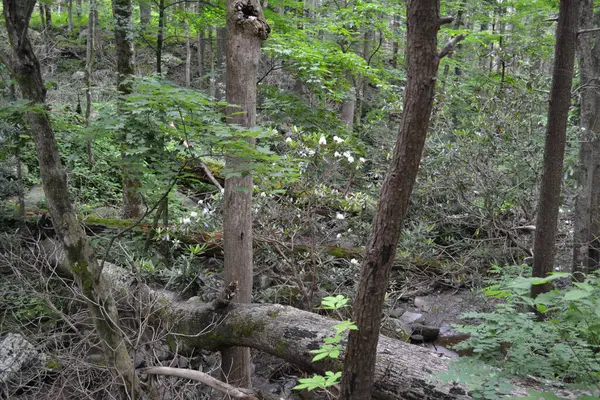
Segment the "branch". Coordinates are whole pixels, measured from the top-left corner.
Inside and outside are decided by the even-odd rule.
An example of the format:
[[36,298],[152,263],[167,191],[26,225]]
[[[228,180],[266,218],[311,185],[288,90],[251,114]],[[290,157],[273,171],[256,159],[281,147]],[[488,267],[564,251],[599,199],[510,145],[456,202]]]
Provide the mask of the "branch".
[[451,23],[454,21],[454,17],[450,16],[444,16],[446,17],[441,17],[439,21],[438,22],[439,26],[440,26]]
[[578,31],[577,34],[578,35],[587,33],[591,33],[600,31],[600,28],[589,28],[591,29],[586,29]]
[[162,367],[151,367],[143,368],[138,370],[140,373],[152,375],[163,375],[198,381],[210,387],[226,394],[231,398],[246,400],[258,400],[258,398],[253,395],[253,392],[251,392],[246,389],[240,389],[229,384],[218,380],[207,374],[199,371],[161,366]]
[[459,34],[451,39],[438,53],[435,57],[439,60],[448,55],[448,53],[452,51],[459,42],[466,38],[466,35],[463,34]]

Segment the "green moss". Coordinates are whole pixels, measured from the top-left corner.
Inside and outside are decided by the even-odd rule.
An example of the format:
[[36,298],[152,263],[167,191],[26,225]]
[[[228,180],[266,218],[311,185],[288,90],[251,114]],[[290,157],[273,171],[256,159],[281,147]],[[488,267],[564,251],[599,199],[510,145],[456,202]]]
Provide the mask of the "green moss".
[[278,357],[283,358],[284,358],[285,352],[287,347],[289,347],[286,345],[288,344],[283,341],[280,341],[276,344],[275,349],[276,353]]
[[266,324],[262,320],[258,322],[242,322],[233,326],[232,328],[235,336],[248,337],[252,336],[255,332],[264,329]]
[[57,360],[53,358],[50,358],[46,360],[46,368],[49,369],[59,369],[63,366]]
[[269,315],[272,319],[273,317],[273,319],[278,317],[280,312],[279,311],[275,311],[273,313],[272,311]]
[[135,222],[131,220],[125,220],[113,218],[104,218],[94,215],[89,215],[84,217],[82,216],[78,216],[78,219],[85,222],[87,224],[95,224],[102,225],[110,227],[129,227]]

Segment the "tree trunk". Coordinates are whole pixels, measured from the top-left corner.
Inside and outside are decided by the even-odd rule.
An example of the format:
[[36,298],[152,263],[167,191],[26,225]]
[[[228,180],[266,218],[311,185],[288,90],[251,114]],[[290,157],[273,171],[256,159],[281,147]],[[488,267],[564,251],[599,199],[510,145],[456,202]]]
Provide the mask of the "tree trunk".
[[151,19],[151,7],[150,0],[140,0],[139,2],[140,18],[140,23],[142,27],[146,26],[150,23]]
[[182,11],[184,14],[185,47],[186,52],[185,69],[185,85],[187,88],[191,87],[191,64],[192,56],[191,45],[190,30],[189,25],[187,22],[187,17],[186,13],[187,9],[186,3],[182,3]]
[[[139,390],[139,383],[134,371],[134,367],[127,350],[125,342],[116,323],[119,320],[115,302],[100,269],[93,251],[70,203],[66,177],[60,161],[60,156],[47,111],[34,110],[28,112],[26,116],[36,147],[42,183],[53,225],[65,251],[66,259],[73,275],[87,303],[98,335],[101,340],[108,365],[112,365],[119,376],[117,380],[123,382],[127,396],[134,396]],[[29,22],[36,0],[3,0],[4,17],[12,53],[5,61],[18,85],[24,98],[35,106],[44,105],[46,92],[39,64],[27,34]]]
[[[577,179],[579,192],[575,202],[573,264],[573,273],[580,279],[582,273],[589,272],[600,263],[596,246],[592,247],[596,237],[600,237],[600,233],[597,228],[597,224],[591,221],[597,218],[599,210],[597,200],[593,204],[591,199],[599,199],[600,184],[594,182],[600,178],[600,115],[598,111],[600,104],[600,91],[596,88],[600,81],[600,37],[592,33],[586,33],[578,35],[578,49],[580,72],[581,91],[580,102],[581,106],[580,115],[582,133],[579,152],[580,156]],[[580,30],[592,29],[600,18],[600,12],[594,15],[593,0],[581,0],[580,22],[579,26]]]
[[164,36],[165,16],[166,0],[160,0],[159,5],[159,10],[158,31],[157,35],[156,56],[156,69],[158,75],[162,74],[162,51],[164,43]]
[[[134,76],[133,54],[132,11],[132,7],[131,0],[112,0],[113,9],[113,13],[115,24],[114,30],[117,59],[117,67],[118,79],[117,86],[120,96],[125,96],[132,93],[132,80]],[[126,134],[121,134],[123,161],[123,214],[124,218],[136,218],[140,216],[142,204],[139,194],[141,183],[138,172],[125,155],[127,146],[125,142]]]
[[[94,54],[94,43],[97,14],[97,0],[90,0],[90,8],[88,16],[88,25],[86,49],[86,66],[85,70],[86,88],[86,97],[85,120],[86,126],[89,126],[92,108],[92,77]],[[94,164],[94,156],[93,152],[92,139],[88,139],[87,143],[88,163],[92,167]]]
[[[227,10],[227,25],[228,29],[226,99],[229,104],[240,106],[227,108],[227,123],[249,128],[256,125],[256,83],[260,53],[261,42],[267,38],[270,29],[264,18],[259,0],[229,0]],[[224,237],[224,270],[226,283],[237,282],[239,291],[235,298],[238,303],[251,303],[253,275],[252,228],[252,187],[251,160],[240,156],[229,156],[225,167],[241,175],[227,178],[225,182],[223,231]],[[222,350],[222,371],[228,377],[227,381],[235,386],[250,387],[250,353],[248,348],[233,348]]]
[[215,81],[215,86],[214,90],[215,94],[215,99],[219,101],[223,99],[223,84],[227,79],[227,66],[225,62],[225,57],[227,50],[227,39],[228,35],[227,28],[221,27],[223,28],[216,28],[216,64],[215,68],[216,72]]
[[48,31],[51,31],[53,27],[52,21],[52,17],[51,6],[47,4],[44,4],[45,17],[46,25],[46,29],[47,27]]
[[209,47],[208,52],[209,60],[208,58],[209,72],[209,81],[208,79],[209,94],[211,97],[216,99],[216,90],[215,67],[215,46],[213,38],[213,31],[212,27],[208,27],[208,39]]
[[[312,363],[313,354],[309,350],[319,348],[324,338],[333,336],[335,332],[333,327],[338,321],[296,308],[274,304],[233,304],[220,300],[205,305],[196,297],[183,301],[176,301],[177,294],[163,290],[154,290],[140,282],[120,267],[107,264],[103,270],[115,293],[126,293],[121,302],[126,313],[130,313],[131,305],[138,304],[145,306],[155,305],[155,310],[142,310],[151,326],[165,328],[165,321],[172,322],[166,327],[171,334],[169,342],[185,355],[197,355],[200,349],[217,351],[226,346],[247,346],[277,356],[306,370],[320,373],[340,369],[343,352],[339,360],[327,359]],[[472,398],[466,394],[466,387],[459,383],[445,384],[431,379],[435,373],[447,371],[451,359],[428,349],[386,337],[381,335],[378,341],[373,396],[377,399],[443,400]],[[522,396],[526,394],[527,384],[532,384],[531,380],[522,382],[514,381],[515,387],[511,395]],[[557,386],[539,387],[535,390],[552,392],[565,397],[565,393],[557,393]],[[134,292],[129,289],[134,286],[139,289]]]
[[391,269],[404,218],[407,212],[411,192],[415,181],[426,136],[434,98],[436,78],[440,59],[444,54],[437,53],[437,32],[440,26],[440,9],[439,0],[412,0],[407,2],[407,85],[405,93],[404,112],[392,161],[381,188],[380,197],[373,223],[371,236],[366,248],[358,289],[355,299],[353,318],[359,329],[350,333],[342,378],[341,398],[362,400],[371,398],[376,358],[376,352],[383,306]]
[[[577,36],[579,0],[561,0],[556,36],[555,55],[549,105],[544,154],[544,165],[539,198],[534,245],[533,276],[538,277],[544,277],[554,269],[555,243],[558,213],[561,199],[560,195],[562,183],[564,154],[566,142],[566,133],[569,109],[571,104],[571,93]],[[550,284],[533,286],[531,292],[532,298],[551,289]]]
[[68,14],[68,31],[69,33],[72,32],[73,28],[73,17],[72,13],[73,9],[73,0],[68,0],[68,4],[67,8]]
[[205,40],[205,29],[200,29],[197,39],[198,48],[197,51],[198,61],[197,68],[198,66],[199,86],[200,90],[204,90],[206,89],[204,73],[205,68],[204,67],[206,49]]

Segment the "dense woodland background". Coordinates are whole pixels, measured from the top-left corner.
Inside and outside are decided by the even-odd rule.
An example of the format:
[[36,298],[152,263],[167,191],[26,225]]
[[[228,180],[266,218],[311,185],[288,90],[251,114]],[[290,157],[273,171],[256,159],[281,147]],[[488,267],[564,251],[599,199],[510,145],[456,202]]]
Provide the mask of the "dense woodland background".
[[[234,345],[252,348],[252,386],[264,397],[299,399],[337,398],[339,375],[334,382],[311,378],[313,372],[340,371],[339,361],[310,362],[324,337],[334,335],[328,320],[353,320],[353,302],[383,183],[407,109],[407,9],[411,3],[382,0],[265,0],[243,18],[267,22],[255,76],[226,69],[236,59],[228,48],[227,5],[220,0],[45,0],[37,2],[25,33],[41,66],[47,107],[26,96],[11,64],[10,25],[0,28],[0,106],[0,333],[32,351],[19,362],[0,351],[0,398],[105,399],[139,397],[174,399],[222,398],[221,392],[191,380],[142,373],[144,368],[161,365],[204,372],[217,378],[229,375],[216,350]],[[556,238],[534,252],[547,126],[559,6],[558,0],[443,0],[438,16],[450,16],[437,32],[438,48],[453,44],[440,61],[427,137],[387,287],[381,325],[385,346],[396,347],[390,362],[403,371],[390,377],[377,364],[375,398],[496,398],[538,390],[531,398],[593,398],[600,388],[600,279],[595,271],[600,262],[600,145],[597,121],[600,111],[600,10],[593,0],[563,0],[561,7],[579,7],[575,71],[570,100],[561,183],[548,188],[559,200]],[[41,179],[39,142],[30,119],[34,113],[47,115],[58,145],[72,207],[99,262],[99,273],[112,276],[104,288],[118,312],[118,335],[131,359],[118,366],[105,359],[107,336],[99,331],[97,320],[114,315],[107,311],[94,314],[95,288],[86,287],[85,275],[60,248],[65,242]],[[223,241],[228,226],[240,226],[243,216],[250,225],[249,247],[235,263],[248,264],[253,278],[237,279],[253,293],[237,288],[241,303],[292,305],[289,318],[266,329],[260,319],[278,318],[279,308],[235,308],[212,320],[191,307],[202,304],[230,304],[224,258],[241,246]],[[236,77],[257,93],[255,122],[247,106],[229,96],[250,97],[229,83]],[[549,255],[536,279],[531,277],[535,256]],[[302,377],[319,389],[312,392],[292,389]],[[246,197],[246,208],[233,208],[229,195]],[[293,318],[314,340],[307,349]],[[266,333],[280,334],[298,341],[283,345]],[[335,360],[341,342],[325,353]],[[230,378],[234,386],[251,387],[240,378]],[[137,378],[123,378],[127,363]],[[327,318],[318,319],[299,310],[311,311]],[[402,391],[411,381],[418,389]],[[399,382],[394,389],[381,382]]]

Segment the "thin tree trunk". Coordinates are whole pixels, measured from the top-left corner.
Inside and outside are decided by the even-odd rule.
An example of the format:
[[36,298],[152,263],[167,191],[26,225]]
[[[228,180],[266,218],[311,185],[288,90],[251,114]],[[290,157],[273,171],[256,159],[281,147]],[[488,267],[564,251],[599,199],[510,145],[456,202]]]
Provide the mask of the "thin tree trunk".
[[206,49],[205,40],[205,29],[200,29],[197,39],[198,49],[197,55],[198,57],[198,61],[197,68],[198,66],[199,86],[200,90],[205,90],[206,88],[204,73],[204,66]]
[[[94,253],[70,203],[68,186],[48,113],[37,110],[26,113],[26,119],[29,124],[36,147],[42,183],[54,227],[65,251],[67,262],[80,289],[84,295],[98,335],[101,340],[107,364],[112,366],[119,376],[116,380],[123,382],[127,397],[135,397],[139,390],[139,382],[135,374],[133,363],[128,353],[125,341],[117,324],[119,320],[116,305],[98,264]],[[36,0],[3,0],[4,16],[12,52],[5,60],[25,99],[36,105],[45,105],[46,91],[41,73],[41,69],[27,34],[29,21],[35,5]]]
[[73,28],[73,13],[72,15],[73,7],[73,0],[68,0],[68,8],[67,6],[68,12],[68,31],[69,33],[72,32]]
[[[88,27],[86,49],[86,66],[85,70],[86,76],[86,101],[85,118],[86,126],[89,126],[92,108],[92,77],[94,54],[94,44],[97,9],[97,0],[90,0],[90,8],[88,18]],[[94,166],[94,159],[92,139],[88,139],[87,143],[88,163],[90,166]]]
[[159,10],[158,31],[157,35],[156,56],[156,70],[158,75],[162,74],[162,51],[164,43],[164,37],[165,15],[165,10],[166,6],[165,4],[165,0],[160,0],[159,5]]
[[186,3],[182,3],[182,10],[184,14],[185,22],[184,20],[185,42],[186,57],[185,64],[185,85],[187,88],[191,87],[191,64],[192,56],[191,45],[190,30],[189,25],[187,22],[187,17],[186,13],[187,9]]
[[47,4],[44,4],[45,17],[46,23],[46,29],[47,27],[48,31],[51,31],[53,27],[52,22],[52,17],[51,6]]
[[[117,58],[117,68],[118,78],[117,87],[120,96],[126,96],[132,93],[132,80],[134,76],[133,55],[132,14],[132,7],[131,0],[112,0],[115,23],[115,39]],[[126,218],[137,218],[141,213],[142,203],[139,194],[141,183],[136,167],[125,156],[126,150],[125,135],[123,132],[121,136],[123,159],[123,216]]]
[[[534,245],[533,275],[537,277],[544,277],[554,269],[554,261],[556,248],[555,244],[563,171],[563,164],[566,141],[566,133],[569,109],[571,104],[571,93],[577,36],[579,0],[561,0],[556,37],[555,56],[550,97],[544,154],[544,165],[539,198]],[[533,285],[531,292],[532,297],[549,290],[551,285]]]
[[[598,89],[600,72],[600,38],[595,34],[586,33],[578,35],[578,48],[581,90],[580,102],[581,106],[580,113],[582,136],[580,140],[579,163],[577,178],[579,192],[576,198],[575,205],[573,251],[573,272],[578,279],[582,278],[582,274],[588,272],[600,263],[597,251],[591,247],[595,237],[600,235],[597,229],[597,223],[592,224],[592,219],[596,219],[598,214],[597,200],[592,204],[592,199],[598,199],[599,184],[594,182],[600,175],[600,114],[597,110],[600,106],[600,93]],[[581,0],[580,22],[579,30],[593,29],[595,20],[600,19],[600,12],[594,15],[593,0]]]
[[404,103],[404,112],[392,160],[381,189],[379,202],[372,226],[371,236],[365,250],[358,288],[354,303],[353,318],[359,329],[350,333],[344,365],[341,387],[341,398],[345,400],[363,400],[371,398],[378,340],[384,301],[392,265],[403,222],[407,212],[411,193],[416,177],[424,145],[433,104],[439,61],[462,37],[457,37],[437,53],[437,35],[440,25],[440,0],[409,0],[407,4],[407,84]]
[[[227,108],[228,123],[250,128],[256,124],[256,83],[260,54],[261,42],[267,38],[270,29],[264,18],[259,0],[229,0],[227,10],[227,25],[228,29],[226,99],[229,104],[240,106]],[[235,298],[235,302],[246,303],[251,302],[252,296],[253,269],[252,232],[252,176],[250,166],[251,160],[238,156],[228,156],[225,167],[241,175],[229,177],[225,182],[223,231],[224,237],[224,270],[226,284],[236,281],[239,290]],[[242,387],[250,387],[250,352],[248,348],[233,347],[222,350],[222,370],[230,384]]]
[[150,0],[140,0],[139,2],[140,18],[140,23],[142,27],[146,26],[150,23],[151,19],[151,7]]
[[215,87],[215,99],[219,101],[223,99],[223,84],[227,78],[227,66],[225,62],[225,57],[227,49],[227,39],[228,35],[227,28],[222,27],[216,29],[216,63],[215,70],[216,68]]
[[208,80],[209,88],[209,93],[211,97],[216,99],[216,90],[215,67],[215,46],[213,38],[213,31],[212,27],[209,27],[208,34],[208,39],[209,47],[208,54],[209,58],[208,62],[209,66],[209,82]]

